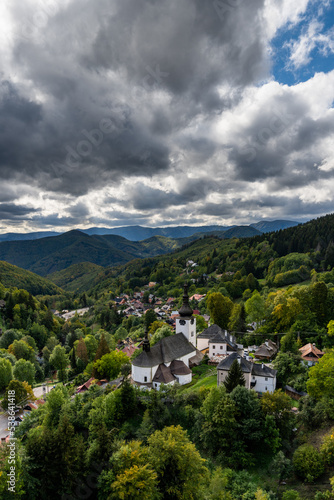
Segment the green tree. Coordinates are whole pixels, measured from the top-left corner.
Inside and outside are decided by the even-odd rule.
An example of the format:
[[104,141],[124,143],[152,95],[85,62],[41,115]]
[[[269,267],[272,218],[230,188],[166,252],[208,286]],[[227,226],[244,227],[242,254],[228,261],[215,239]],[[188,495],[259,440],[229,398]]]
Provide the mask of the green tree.
[[149,464],[143,465],[134,465],[127,469],[125,469],[123,473],[118,474],[115,480],[111,485],[112,492],[109,498],[117,500],[121,499],[126,500],[151,500],[161,498],[157,490],[158,484],[157,477],[157,473],[152,470]]
[[319,477],[324,473],[324,465],[322,457],[320,453],[312,445],[308,444],[304,444],[297,448],[293,456],[293,465],[295,473],[304,480],[307,480],[308,482],[312,482]]
[[208,327],[208,324],[203,317],[204,316],[196,315],[196,332],[197,334],[202,332],[202,331]]
[[34,395],[31,387],[28,383],[19,381],[14,379],[10,381],[10,382],[5,393],[5,396],[1,403],[2,407],[7,410],[8,406],[8,395],[13,393],[9,391],[15,391],[15,404],[19,406],[28,399],[32,401],[34,400]]
[[25,359],[21,359],[19,360],[18,360],[14,367],[13,371],[15,379],[20,381],[22,382],[26,382],[30,385],[34,384],[36,370],[35,366],[29,361],[23,360]]
[[[110,349],[106,340],[104,332],[102,332],[100,340],[97,349],[94,359],[94,363],[98,360],[102,358],[105,354],[109,354],[110,353]],[[96,379],[99,375],[96,369],[97,368],[93,368],[93,375]]]
[[284,493],[283,491],[282,500],[301,500],[301,498],[298,492],[294,490],[286,490]]
[[298,376],[303,374],[307,375],[309,369],[305,365],[301,360],[301,356],[292,352],[282,352],[280,351],[277,356],[273,362],[273,366],[277,371],[277,378],[283,386],[289,383],[295,386],[294,381]]
[[148,440],[149,461],[158,475],[159,489],[166,499],[194,500],[198,498],[198,492],[202,484],[208,480],[208,470],[205,465],[205,460],[201,458],[199,453],[189,439],[186,432],[180,426],[165,427],[162,431],[156,431]]
[[307,382],[307,391],[309,395],[317,399],[325,396],[329,397],[333,396],[334,392],[334,349],[330,349],[328,352],[327,351],[314,366],[310,368],[309,373],[309,379]]
[[219,326],[224,329],[227,329],[233,307],[233,302],[229,298],[224,296],[219,292],[213,292],[208,294],[206,304],[208,309],[210,313],[211,321]]
[[158,500],[161,496],[157,479],[157,474],[150,463],[148,463],[148,450],[146,446],[142,446],[139,441],[131,441],[128,443],[123,442],[119,448],[112,455],[110,459],[110,470],[104,469],[99,478],[99,498],[103,499],[146,500]]
[[50,364],[59,372],[58,377],[61,381],[66,379],[66,369],[69,363],[68,354],[67,356],[65,348],[59,345],[56,345],[53,350],[49,360]]
[[226,455],[229,455],[234,445],[237,441],[236,436],[237,421],[236,420],[236,407],[234,402],[230,396],[226,391],[225,386],[221,386],[217,388],[212,388],[205,399],[197,416],[198,440],[203,448],[222,463],[226,462]]
[[290,332],[283,336],[281,340],[280,352],[285,353],[289,352],[292,353],[297,354],[299,353],[297,343],[294,332],[290,331]]
[[19,359],[23,359],[34,362],[33,361],[35,360],[35,355],[34,350],[28,343],[23,340],[14,340],[13,344],[12,344],[8,347],[8,351],[14,355],[19,361]]
[[293,416],[291,412],[291,400],[288,395],[284,393],[280,388],[273,393],[266,392],[262,396],[261,401],[261,405],[264,415],[273,417],[281,435],[288,439],[290,432],[291,434],[293,420]]
[[0,391],[3,391],[8,385],[12,379],[13,378],[13,374],[12,365],[8,359],[4,358],[0,359]]
[[68,394],[66,388],[59,383],[47,396],[46,405],[45,404],[46,409],[45,424],[50,428],[54,427],[58,425],[60,416],[61,410],[64,404],[68,398]]
[[157,342],[166,337],[173,335],[173,333],[174,333],[169,325],[165,325],[157,329],[153,336],[151,337],[150,342],[151,346],[155,345]]
[[18,331],[14,329],[10,329],[5,331],[0,338],[0,348],[8,349],[8,348],[12,343],[13,345],[14,340],[19,340],[23,335]]
[[247,320],[250,324],[254,322],[258,324],[264,319],[265,313],[265,301],[257,290],[255,290],[250,298],[246,301],[245,306],[247,316]]
[[228,392],[232,392],[234,388],[240,385],[241,386],[245,386],[245,379],[240,365],[237,359],[235,359],[232,364],[226,377],[224,381],[224,385],[227,391]]
[[145,314],[144,320],[145,324],[145,328],[148,330],[153,322],[157,320],[157,318],[156,314],[153,309],[149,309]]
[[245,308],[243,304],[234,304],[232,311],[232,313],[228,324],[228,328],[230,331],[239,332],[245,332],[247,331],[246,324],[246,315]]
[[80,338],[76,346],[76,353],[78,358],[82,361],[83,367],[84,368],[88,363],[88,357],[87,348],[86,344],[82,338]]
[[128,362],[128,357],[122,352],[113,351],[108,354],[106,354],[99,360],[94,363],[94,366],[99,374],[100,378],[107,378],[109,381],[117,377],[120,371],[122,365]]

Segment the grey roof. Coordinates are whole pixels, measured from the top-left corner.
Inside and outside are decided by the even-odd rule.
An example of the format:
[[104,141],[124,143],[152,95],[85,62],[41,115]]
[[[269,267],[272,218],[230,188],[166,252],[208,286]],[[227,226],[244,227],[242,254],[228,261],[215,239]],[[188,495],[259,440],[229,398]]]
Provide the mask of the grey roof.
[[239,358],[240,360],[240,365],[243,372],[250,373],[252,370],[252,363],[241,357],[236,353],[232,353],[218,364],[217,369],[224,370],[228,371],[235,360]]
[[171,369],[164,364],[160,364],[158,368],[152,381],[152,382],[156,382],[168,384],[169,383],[176,380],[174,376],[171,372]]
[[306,392],[302,391],[298,391],[296,390],[292,387],[288,385],[286,385],[285,384],[284,389],[301,396],[306,396],[307,394]]
[[272,369],[264,364],[258,364],[252,363],[253,367],[252,371],[252,375],[258,376],[262,376],[274,378],[276,376],[277,370]]
[[195,365],[199,365],[202,360],[204,357],[203,353],[196,349],[196,354],[189,359],[189,363],[191,366]]
[[276,354],[278,350],[276,343],[275,343],[270,340],[266,341],[268,343],[268,347],[265,343],[261,344],[261,346],[254,352],[255,357],[266,357],[270,358]]
[[189,342],[182,333],[180,333],[164,338],[151,347],[149,352],[144,351],[132,361],[133,366],[146,367],[152,367],[164,363],[168,363],[174,360],[191,353],[196,353],[196,349]]
[[218,334],[221,334],[222,336],[226,336],[225,335],[224,329],[223,331],[222,328],[215,324],[212,325],[204,330],[203,331],[202,333],[197,336],[197,338],[199,338],[210,339],[214,337]]
[[171,363],[170,368],[170,370],[173,375],[186,375],[192,373],[190,369],[188,367],[183,361],[179,360],[175,360]]
[[276,376],[277,370],[272,369],[264,364],[256,364],[245,359],[241,357],[236,353],[233,353],[221,361],[217,367],[217,370],[223,370],[228,371],[232,364],[235,359],[240,358],[240,362],[241,368],[244,373],[250,373],[255,376],[261,376],[273,378]]
[[223,329],[221,332],[217,332],[214,336],[210,338],[209,343],[224,343],[228,344],[231,348],[236,350],[237,349],[237,345],[235,343],[231,342],[230,341],[224,333]]

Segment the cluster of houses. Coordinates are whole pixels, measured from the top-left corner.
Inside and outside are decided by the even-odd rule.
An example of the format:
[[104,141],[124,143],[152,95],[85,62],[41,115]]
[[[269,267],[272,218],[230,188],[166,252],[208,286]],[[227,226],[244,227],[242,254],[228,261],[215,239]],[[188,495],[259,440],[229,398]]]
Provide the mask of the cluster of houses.
[[[250,346],[244,350],[243,345],[237,343],[235,337],[215,324],[210,326],[197,336],[196,331],[196,318],[189,304],[187,285],[185,285],[182,305],[175,318],[175,335],[162,339],[151,347],[147,334],[142,346],[144,351],[132,361],[132,371],[131,375],[133,383],[144,389],[157,389],[163,384],[172,385],[177,382],[181,385],[190,383],[192,379],[191,368],[200,363],[204,355],[208,356],[210,364],[217,366],[217,386],[221,385],[227,376],[232,364],[236,359],[239,364],[245,379],[247,388],[252,389],[259,393],[274,392],[276,388],[276,375],[277,371],[268,364],[276,355],[278,351],[278,345],[271,340],[267,340],[259,346]],[[302,360],[310,366],[320,359],[323,353],[312,344],[308,344],[300,349]]]
[[[192,379],[191,367],[200,363],[206,353],[211,363],[217,365],[217,384],[221,385],[224,381],[234,360],[237,359],[245,376],[246,387],[252,388],[258,392],[273,392],[276,387],[276,371],[263,363],[257,365],[248,352],[244,352],[243,346],[237,343],[235,337],[216,325],[212,325],[196,336],[196,318],[189,304],[187,285],[185,285],[182,305],[175,320],[175,335],[164,338],[151,347],[147,334],[143,344],[143,352],[132,361],[132,382],[145,389],[153,388],[157,389],[163,384],[171,385],[177,382],[181,385],[190,383]],[[269,360],[276,354],[278,349],[275,343],[269,340],[255,350],[254,357],[260,360]]]

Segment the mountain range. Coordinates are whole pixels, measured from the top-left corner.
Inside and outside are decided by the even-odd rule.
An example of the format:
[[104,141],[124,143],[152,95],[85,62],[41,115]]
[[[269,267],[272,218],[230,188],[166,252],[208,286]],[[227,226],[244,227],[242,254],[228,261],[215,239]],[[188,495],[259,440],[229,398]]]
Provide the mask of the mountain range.
[[[141,241],[156,236],[164,236],[168,238],[184,238],[193,236],[195,234],[211,233],[225,231],[239,226],[229,226],[211,225],[209,226],[175,226],[160,228],[152,228],[140,226],[129,226],[112,228],[100,227],[94,227],[86,229],[80,229],[80,231],[88,235],[112,235],[121,236],[131,241]],[[10,233],[0,234],[0,242],[11,241],[15,241],[34,240],[54,236],[58,236],[65,233],[50,231],[39,232],[23,233]],[[296,221],[276,220],[274,221],[261,221],[257,223],[251,224],[247,227],[252,227],[263,233],[280,230],[298,225]]]
[[165,254],[178,249],[184,245],[209,234],[213,234],[223,239],[236,237],[241,238],[263,234],[251,226],[237,226],[225,231],[212,231],[212,233],[196,233],[191,236],[182,238],[170,238],[163,236],[155,236],[139,241],[132,241],[117,235],[90,235],[78,230],[73,230],[61,235],[32,240],[0,242],[0,260],[4,261],[35,273],[44,276],[63,270],[74,264],[88,262],[104,267],[124,264],[135,258],[153,257],[159,255]]

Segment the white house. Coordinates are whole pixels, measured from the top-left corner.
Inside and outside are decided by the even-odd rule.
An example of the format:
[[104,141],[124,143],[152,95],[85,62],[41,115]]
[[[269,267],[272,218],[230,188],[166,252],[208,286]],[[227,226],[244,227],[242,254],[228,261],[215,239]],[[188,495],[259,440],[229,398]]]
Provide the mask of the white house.
[[224,356],[232,354],[233,352],[237,352],[241,355],[243,355],[243,346],[236,343],[236,340],[234,336],[221,328],[217,325],[213,324],[198,335],[197,340],[197,348],[202,351],[209,348],[209,354],[210,359],[218,355],[224,355]]
[[246,382],[244,386],[248,389],[253,389],[259,393],[269,392],[271,393],[275,391],[276,387],[276,376],[277,370],[271,369],[263,363],[262,364],[258,364],[248,361],[240,356],[235,352],[221,361],[217,367],[217,386],[222,385],[226,377],[233,362],[237,359],[240,365]]
[[203,356],[196,350],[196,319],[191,316],[193,312],[189,305],[189,301],[186,284],[183,299],[183,304],[179,311],[179,315],[176,320],[176,334],[168,337],[164,338],[151,347],[147,335],[143,343],[143,352],[132,361],[132,380],[142,388],[153,388],[158,389],[162,383],[172,385],[177,381],[181,385],[190,383],[192,379],[192,373],[188,364],[196,364]]

